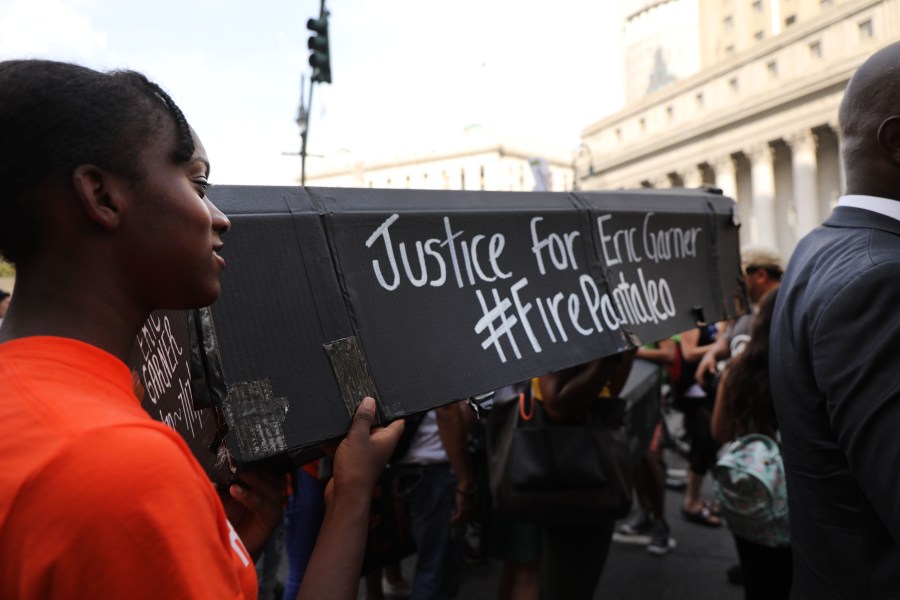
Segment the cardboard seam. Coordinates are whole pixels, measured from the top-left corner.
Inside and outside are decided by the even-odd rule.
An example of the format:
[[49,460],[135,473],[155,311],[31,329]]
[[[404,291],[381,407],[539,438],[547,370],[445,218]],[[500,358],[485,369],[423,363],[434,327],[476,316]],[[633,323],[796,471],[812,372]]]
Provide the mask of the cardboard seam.
[[[585,251],[588,256],[588,273],[593,276],[594,272],[600,272],[601,280],[597,282],[600,290],[611,298],[614,294],[609,282],[609,275],[602,258],[594,253],[601,245],[598,229],[592,225],[594,216],[591,206],[578,194],[571,192],[566,195],[581,218],[589,236],[590,245],[585,244]],[[608,338],[624,345],[626,349],[635,348],[641,345],[638,337],[628,325],[620,322],[617,335],[606,329]]]
[[[303,237],[302,232],[299,228],[302,220],[302,213],[297,214],[286,200],[285,205],[291,217],[292,225],[294,232],[296,236],[303,268],[303,273],[310,290],[315,290],[316,286],[311,278],[312,271],[307,256],[307,252],[304,248]],[[316,314],[316,321],[319,326],[319,331],[321,339],[330,339],[330,336],[326,329],[323,317],[323,312],[316,292],[312,293],[313,303],[313,308]]]
[[187,312],[188,332],[190,348],[189,367],[191,392],[195,410],[212,410],[215,416],[216,430],[208,449],[215,457],[214,465],[217,470],[226,470],[233,475],[237,469],[232,455],[228,447],[224,442],[229,430],[227,423],[222,413],[222,405],[227,396],[227,387],[221,363],[221,359],[211,311],[209,306]]
[[[376,400],[376,423],[384,423],[393,419],[393,415],[383,403],[365,357],[364,343],[360,334],[357,319],[343,273],[340,256],[337,250],[330,217],[334,212],[327,209],[323,198],[313,190],[304,187],[313,209],[317,211],[327,246],[335,276],[339,286],[344,307],[349,323],[354,335],[352,336],[363,367],[371,380],[370,396]],[[350,402],[344,397],[344,401],[352,417],[363,396]],[[335,339],[331,336],[325,336],[333,341],[323,344],[323,349],[332,357],[329,351],[329,346],[347,338]],[[336,370],[335,375],[343,395],[344,385]]]

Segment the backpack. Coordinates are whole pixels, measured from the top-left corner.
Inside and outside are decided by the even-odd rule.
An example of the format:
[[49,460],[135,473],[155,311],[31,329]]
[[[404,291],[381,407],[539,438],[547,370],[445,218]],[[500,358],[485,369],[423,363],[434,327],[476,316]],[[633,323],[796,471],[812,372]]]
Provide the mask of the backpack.
[[768,547],[784,546],[790,543],[786,481],[784,467],[779,445],[774,439],[762,434],[750,434],[737,439],[728,446],[713,468],[714,488],[716,496],[722,508],[722,513],[729,527],[735,535]]

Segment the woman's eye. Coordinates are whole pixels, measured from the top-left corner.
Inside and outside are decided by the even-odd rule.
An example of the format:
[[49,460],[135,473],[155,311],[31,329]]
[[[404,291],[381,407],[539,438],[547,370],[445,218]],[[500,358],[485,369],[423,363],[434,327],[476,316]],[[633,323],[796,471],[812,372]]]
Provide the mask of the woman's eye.
[[201,198],[205,197],[208,189],[213,185],[206,179],[196,179],[193,181],[197,189],[199,194]]

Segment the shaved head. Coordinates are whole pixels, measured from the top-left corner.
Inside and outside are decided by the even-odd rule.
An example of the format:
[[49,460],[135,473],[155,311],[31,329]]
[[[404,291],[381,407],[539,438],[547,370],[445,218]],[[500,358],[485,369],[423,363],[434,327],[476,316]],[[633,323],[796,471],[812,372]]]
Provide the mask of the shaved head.
[[[881,49],[865,61],[857,70],[846,87],[839,111],[842,154],[848,178],[848,193],[865,193],[898,199],[900,183],[900,41]],[[890,190],[889,196],[884,189],[872,189],[884,187]],[[884,178],[881,184],[876,182],[876,178]]]

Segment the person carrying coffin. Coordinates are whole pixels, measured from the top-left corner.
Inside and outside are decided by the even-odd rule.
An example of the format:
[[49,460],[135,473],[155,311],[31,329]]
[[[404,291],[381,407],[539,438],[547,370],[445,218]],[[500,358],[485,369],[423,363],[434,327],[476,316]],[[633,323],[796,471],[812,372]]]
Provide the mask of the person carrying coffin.
[[[17,267],[16,293],[0,330],[0,559],[0,598],[256,598],[257,586],[253,560],[281,515],[282,481],[246,474],[246,487],[232,485],[225,507],[180,436],[149,418],[133,395],[131,373],[125,364],[139,329],[154,309],[190,309],[209,305],[218,298],[224,261],[218,253],[231,223],[206,197],[210,167],[206,152],[179,108],[160,87],[133,71],[102,73],[76,65],[40,60],[0,61],[0,254]],[[300,598],[355,598],[372,489],[404,425],[399,423],[370,432],[375,401],[365,399],[335,455],[334,477],[326,493],[329,507]]]

